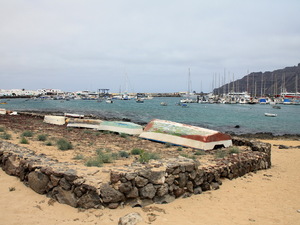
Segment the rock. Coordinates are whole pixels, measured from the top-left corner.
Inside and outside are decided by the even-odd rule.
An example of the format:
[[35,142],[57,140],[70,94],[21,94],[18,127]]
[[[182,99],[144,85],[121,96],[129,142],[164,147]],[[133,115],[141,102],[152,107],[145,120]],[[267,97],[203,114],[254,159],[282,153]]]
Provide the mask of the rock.
[[285,145],[279,145],[279,149],[289,149],[289,147]]
[[123,193],[127,193],[126,194],[130,192],[132,190],[132,186],[131,182],[127,182],[125,183],[121,183],[119,187],[119,191]]
[[203,193],[202,192],[202,188],[200,187],[198,187],[194,189],[194,193],[195,195]]
[[28,174],[28,181],[29,187],[35,191],[36,192],[40,194],[45,194],[46,192],[49,180],[49,178],[48,176],[44,174],[39,171],[34,171]]
[[157,191],[156,195],[160,197],[166,195],[168,192],[169,188],[167,184],[164,184],[158,188]]
[[184,194],[185,192],[186,191],[182,188],[176,188],[178,189],[174,190],[174,194],[176,198],[177,198]]
[[110,179],[111,183],[116,183],[120,180],[121,176],[121,174],[117,172],[112,171],[110,175]]
[[201,185],[202,191],[206,191],[211,190],[211,187],[209,183],[207,182],[205,182]]
[[109,203],[108,206],[109,209],[114,209],[118,208],[119,204],[120,203]]
[[20,170],[20,160],[15,157],[17,156],[13,155],[9,157],[8,157],[4,164],[3,169],[6,173],[10,175],[19,176]]
[[83,195],[83,196],[79,198],[78,203],[78,207],[85,208],[85,209],[94,208],[98,208],[102,205],[101,202],[100,198],[98,194],[94,192],[90,192]]
[[149,183],[151,184],[148,184],[144,187],[140,189],[140,194],[141,198],[147,198],[151,199],[155,196],[156,190],[153,185],[154,184]]
[[178,183],[180,188],[181,187],[182,188],[186,186],[188,178],[186,174],[184,173],[179,173],[179,178]]
[[139,172],[140,176],[141,176],[148,179],[151,183],[156,184],[163,184],[165,181],[166,171],[164,169],[160,168],[153,168],[155,169],[147,170],[143,170]]
[[123,201],[125,200],[125,196],[120,192],[116,190],[109,185],[107,184],[103,184],[100,189],[100,194],[102,199],[104,203],[114,203],[118,202]]
[[137,198],[139,195],[138,189],[136,187],[132,187],[134,188],[125,196],[128,198]]
[[134,213],[130,213],[126,215],[123,217],[119,218],[119,220],[118,225],[135,225],[140,222],[143,221],[143,220],[140,214],[136,212]]
[[213,182],[211,183],[211,187],[214,191],[215,190],[219,189],[219,184],[217,182]]
[[192,193],[193,193],[193,185],[192,181],[188,181],[186,186],[188,191]]
[[63,177],[64,178],[60,179],[59,184],[64,190],[70,190],[72,186],[71,186],[67,180]]
[[154,202],[158,204],[165,204],[170,203],[175,200],[175,197],[168,194],[166,195],[158,197],[160,196],[158,196],[154,197]]
[[143,187],[148,183],[148,179],[138,176],[135,178],[135,180],[136,186],[139,187]]
[[61,187],[55,187],[52,192],[52,194],[56,199],[60,203],[69,205],[73,207],[77,207],[77,201],[75,195],[70,191],[63,190]]

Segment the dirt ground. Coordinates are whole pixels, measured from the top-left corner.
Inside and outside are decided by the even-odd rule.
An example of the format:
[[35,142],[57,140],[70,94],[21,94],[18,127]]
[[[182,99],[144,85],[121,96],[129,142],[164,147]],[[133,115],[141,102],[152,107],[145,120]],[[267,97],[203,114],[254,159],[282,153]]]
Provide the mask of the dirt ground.
[[[161,205],[154,204],[144,208],[132,208],[128,206],[122,209],[92,209],[86,210],[76,209],[69,206],[52,201],[45,196],[38,194],[20,182],[18,178],[9,176],[0,169],[0,210],[1,214],[0,223],[9,225],[18,224],[38,224],[42,225],[51,224],[97,224],[102,225],[117,224],[120,217],[132,212],[139,212],[144,219],[140,224],[173,224],[212,224],[216,225],[220,224],[278,224],[295,225],[300,223],[300,178],[299,174],[300,168],[300,140],[289,140],[285,138],[284,140],[260,140],[272,144],[272,165],[271,169],[250,173],[242,177],[232,180],[223,180],[223,184],[219,190],[205,192],[200,195],[195,195],[189,198],[181,198],[169,204]],[[99,135],[89,131],[44,124],[41,119],[31,119],[21,116],[13,117],[13,123],[0,116],[0,127],[4,127],[12,137],[10,141],[20,144],[21,134],[28,129],[34,132],[34,136],[28,139],[30,144],[22,144],[31,149],[34,145],[37,150],[42,152],[46,150],[50,156],[62,160],[77,162],[73,158],[82,151],[86,151],[93,155],[96,148],[108,148],[128,151],[137,146],[144,149],[162,152],[163,156],[181,154],[177,147],[167,147],[159,143],[155,143],[133,137],[121,137],[121,135],[100,133]],[[64,137],[72,142],[74,150],[62,151],[55,146],[47,146],[42,142],[36,140],[37,135],[46,132],[50,141],[54,143],[57,138]],[[279,145],[287,145],[289,149],[279,149]],[[189,154],[194,154],[193,149],[184,149]],[[79,164],[83,165],[82,160],[78,160]]]

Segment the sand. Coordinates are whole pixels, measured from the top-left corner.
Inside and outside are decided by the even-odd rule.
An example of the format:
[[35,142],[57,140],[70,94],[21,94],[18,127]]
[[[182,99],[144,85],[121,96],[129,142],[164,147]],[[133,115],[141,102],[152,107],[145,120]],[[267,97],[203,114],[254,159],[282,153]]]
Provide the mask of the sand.
[[[223,184],[219,190],[209,191],[202,194],[183,199],[178,199],[169,204],[163,205],[154,204],[144,208],[133,208],[126,206],[125,208],[112,210],[108,209],[94,209],[84,210],[76,209],[66,205],[54,202],[45,196],[36,193],[22,183],[15,177],[9,176],[0,169],[0,224],[12,225],[13,224],[48,224],[97,224],[102,225],[118,223],[119,218],[131,212],[137,212],[141,214],[144,220],[140,224],[197,224],[215,225],[222,224],[237,224],[241,225],[246,224],[284,224],[295,225],[300,223],[300,213],[296,211],[300,209],[300,149],[295,146],[300,146],[300,141],[276,140],[263,140],[275,145],[282,144],[296,147],[287,149],[280,149],[276,146],[272,146],[272,161],[273,165],[271,169],[251,173],[239,178],[232,180],[223,180]],[[16,189],[10,192],[10,188]]]

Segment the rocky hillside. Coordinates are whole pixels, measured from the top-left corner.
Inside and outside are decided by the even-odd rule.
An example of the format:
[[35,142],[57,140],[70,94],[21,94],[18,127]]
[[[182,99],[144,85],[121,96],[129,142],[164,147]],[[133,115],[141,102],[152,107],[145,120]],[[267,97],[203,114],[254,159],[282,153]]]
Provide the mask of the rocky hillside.
[[226,84],[218,88],[214,89],[214,93],[217,94],[227,93],[231,91],[240,92],[244,91],[248,91],[252,95],[260,96],[263,95],[275,95],[279,94],[284,91],[291,92],[296,92],[296,88],[299,93],[300,91],[300,62],[297,66],[289,67],[272,71],[262,72],[254,72],[249,74],[245,76],[241,79]]

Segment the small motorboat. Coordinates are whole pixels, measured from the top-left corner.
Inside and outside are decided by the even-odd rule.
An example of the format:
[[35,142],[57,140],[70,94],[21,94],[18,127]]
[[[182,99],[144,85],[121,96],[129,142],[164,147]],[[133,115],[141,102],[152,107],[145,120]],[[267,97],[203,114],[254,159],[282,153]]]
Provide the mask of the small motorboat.
[[169,105],[165,102],[161,102],[160,105],[162,106],[166,106]]
[[265,116],[270,117],[277,117],[277,114],[273,113],[265,113]]

